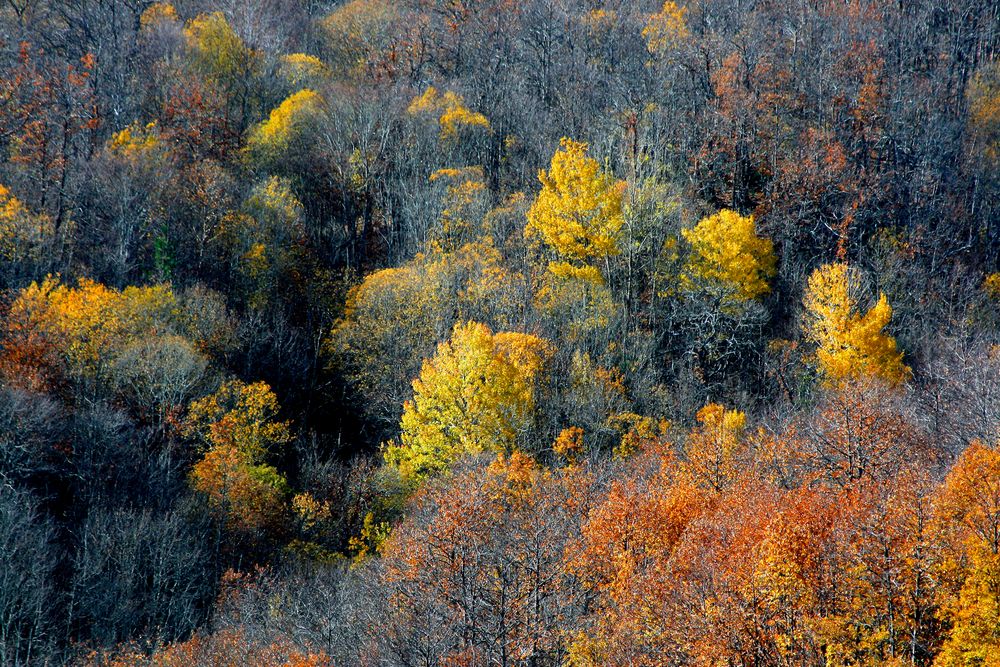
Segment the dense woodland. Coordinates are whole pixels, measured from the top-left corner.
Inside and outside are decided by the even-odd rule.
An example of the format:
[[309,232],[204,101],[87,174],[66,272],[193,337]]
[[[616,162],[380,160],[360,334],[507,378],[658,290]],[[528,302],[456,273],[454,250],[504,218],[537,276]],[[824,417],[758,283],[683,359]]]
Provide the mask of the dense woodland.
[[5,665],[178,666],[866,666],[1000,667],[1000,5],[989,0],[354,0],[5,0],[0,3],[0,663]]

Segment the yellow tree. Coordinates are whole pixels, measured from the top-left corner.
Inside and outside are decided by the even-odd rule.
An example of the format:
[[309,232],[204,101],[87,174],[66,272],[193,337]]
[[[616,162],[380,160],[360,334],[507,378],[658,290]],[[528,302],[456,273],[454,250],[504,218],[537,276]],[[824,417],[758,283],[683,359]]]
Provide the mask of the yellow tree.
[[744,434],[746,423],[746,414],[740,411],[726,410],[721,404],[709,403],[698,411],[696,418],[699,425],[690,433],[685,447],[686,463],[685,468],[695,483],[710,490],[721,491],[729,486],[736,478],[739,473],[739,458],[746,448]]
[[248,139],[246,150],[253,159],[266,164],[287,156],[300,145],[310,129],[318,120],[324,107],[324,100],[316,91],[307,88],[297,92],[287,98],[277,107],[271,111],[268,118],[253,129]]
[[725,209],[714,215],[704,218],[692,230],[683,230],[682,234],[691,246],[691,253],[682,276],[683,283],[689,287],[702,285],[719,292],[724,300],[734,302],[744,302],[759,298],[770,291],[769,280],[774,277],[776,261],[772,242],[768,239],[757,235],[753,216],[742,216],[731,210]]
[[690,31],[687,26],[686,17],[687,10],[672,0],[666,0],[660,11],[652,15],[641,33],[646,38],[649,51],[653,54],[660,55],[678,46],[690,37]]
[[419,378],[413,381],[414,399],[405,403],[401,423],[401,443],[386,450],[386,460],[396,466],[404,480],[417,483],[446,468],[465,453],[512,450],[518,437],[529,425],[535,405],[534,390],[535,380],[550,352],[550,344],[536,336],[517,333],[494,333],[484,324],[470,322],[456,325],[450,340],[439,345],[435,357],[424,362]]
[[187,434],[200,440],[208,449],[189,474],[191,486],[206,497],[212,509],[224,519],[228,530],[258,540],[261,534],[281,529],[281,520],[286,510],[286,500],[290,490],[284,476],[274,467],[265,463],[266,457],[291,440],[290,424],[275,420],[279,410],[277,397],[265,382],[246,384],[238,380],[227,381],[213,394],[191,403],[186,426]]
[[445,140],[452,140],[456,138],[460,129],[467,128],[480,128],[490,130],[490,124],[487,118],[481,113],[473,111],[467,107],[462,96],[452,91],[446,91],[440,93],[431,85],[422,95],[415,98],[408,108],[408,113],[415,115],[426,114],[437,115],[440,128],[440,139]]
[[279,410],[277,397],[266,382],[258,382],[247,384],[238,380],[226,381],[215,393],[191,403],[186,428],[188,435],[195,436],[209,447],[233,447],[253,462],[258,462],[292,439],[288,422],[275,421]]
[[1000,451],[975,441],[962,455],[948,475],[938,495],[937,517],[944,544],[951,547],[944,552],[952,556],[943,560],[946,581],[950,578],[959,591],[943,604],[941,616],[952,624],[951,632],[935,662],[935,667],[956,667],[972,665],[983,667],[995,667],[1000,664]]
[[227,90],[231,90],[252,75],[259,65],[260,54],[247,46],[235,32],[221,12],[200,15],[188,23],[184,30],[192,63],[198,71],[217,84]]
[[[619,253],[618,238],[624,221],[623,206],[624,182],[615,180],[612,175],[602,170],[596,160],[587,156],[588,144],[564,138],[553,157],[549,172],[539,171],[542,189],[528,212],[525,233],[527,238],[540,238],[561,257],[575,264],[586,263],[591,260],[605,258]],[[568,268],[564,263],[560,268],[565,272]]]
[[898,350],[895,339],[883,331],[891,319],[892,310],[885,295],[881,293],[876,304],[863,314],[857,310],[858,277],[855,271],[841,262],[820,267],[810,276],[804,302],[806,311],[805,332],[807,339],[816,345],[816,364],[828,383],[835,383],[846,378],[877,377],[891,384],[897,384],[909,378],[910,370],[902,361],[903,353]]

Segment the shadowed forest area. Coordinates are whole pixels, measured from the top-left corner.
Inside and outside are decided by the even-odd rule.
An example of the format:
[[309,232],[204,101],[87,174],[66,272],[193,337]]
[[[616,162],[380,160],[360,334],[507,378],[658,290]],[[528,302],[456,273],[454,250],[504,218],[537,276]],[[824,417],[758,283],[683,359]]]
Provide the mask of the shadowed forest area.
[[0,664],[108,667],[684,667],[1000,667],[1000,5],[988,0],[254,0],[0,0]]

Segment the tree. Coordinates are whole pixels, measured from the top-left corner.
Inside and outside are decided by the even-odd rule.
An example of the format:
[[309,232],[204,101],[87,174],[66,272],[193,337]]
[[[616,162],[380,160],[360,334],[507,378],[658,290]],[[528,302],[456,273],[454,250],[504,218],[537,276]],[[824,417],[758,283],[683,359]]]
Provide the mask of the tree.
[[255,162],[265,168],[281,164],[290,159],[294,160],[303,158],[300,154],[309,152],[309,134],[321,117],[325,104],[324,100],[316,91],[307,88],[299,91],[286,98],[272,111],[267,119],[253,128],[247,141],[246,150]]
[[529,211],[525,234],[528,239],[539,237],[559,256],[576,263],[583,263],[596,259],[603,259],[619,253],[618,234],[624,222],[622,204],[625,184],[602,170],[596,160],[587,156],[588,144],[564,138],[560,142],[560,149],[554,153],[549,172],[540,171],[538,177],[543,186]]
[[429,114],[436,115],[440,128],[440,138],[444,141],[449,141],[457,139],[459,131],[470,128],[479,128],[489,131],[490,127],[489,121],[482,113],[474,112],[467,107],[462,96],[452,91],[447,90],[439,94],[436,88],[432,86],[427,88],[423,94],[415,98],[408,107],[408,113],[415,115],[420,114]]
[[418,483],[445,470],[464,454],[511,451],[529,428],[535,404],[535,381],[551,351],[551,345],[534,335],[517,333],[494,333],[484,324],[468,322],[455,326],[450,340],[439,345],[434,357],[424,362],[419,378],[413,381],[414,399],[405,403],[401,423],[401,442],[388,448],[385,455],[388,462],[398,468],[403,479],[411,483]]
[[739,475],[747,471],[742,470],[740,458],[745,455],[747,447],[744,436],[746,424],[746,415],[742,412],[734,410],[726,410],[722,405],[710,403],[699,410],[696,416],[699,425],[691,432],[684,447],[686,467],[695,483],[714,491],[721,491],[731,485]]
[[885,295],[881,293],[876,304],[862,315],[857,309],[859,278],[857,272],[843,263],[823,265],[810,275],[804,302],[806,311],[805,332],[807,339],[816,346],[816,364],[827,383],[835,383],[845,379],[865,377],[877,377],[891,384],[898,384],[909,378],[910,370],[902,361],[903,353],[898,350],[895,339],[882,331],[891,320],[892,310]]
[[264,462],[268,457],[280,454],[279,448],[291,441],[289,423],[275,420],[279,407],[276,396],[265,382],[247,384],[234,379],[225,383],[213,394],[191,403],[185,431],[209,447],[203,457],[191,468],[190,479],[192,487],[206,497],[210,506],[221,518],[227,531],[241,540],[248,540],[251,546],[266,545],[268,538],[283,531],[290,488],[284,476],[274,467]]
[[948,597],[941,615],[952,625],[946,641],[934,663],[935,667],[955,667],[967,665],[993,666],[999,664],[1000,650],[1000,451],[975,441],[965,450],[948,475],[939,491],[937,502],[938,522],[948,548],[945,573],[955,568],[950,577],[959,590]]
[[757,299],[771,291],[768,282],[776,273],[775,265],[776,261],[771,240],[757,236],[753,216],[744,217],[733,211],[725,209],[714,215],[704,218],[691,230],[682,230],[682,235],[692,247],[681,280],[690,288],[703,286],[718,295],[723,301],[731,304]]
[[431,484],[414,499],[408,518],[394,530],[384,547],[379,582],[386,595],[391,622],[375,641],[386,657],[400,661],[394,664],[547,665],[558,663],[562,629],[576,614],[573,579],[564,568],[563,555],[589,507],[591,482],[588,472],[573,466],[557,472],[547,471],[518,450],[510,455],[498,454],[489,464],[485,455],[470,460],[451,477]]

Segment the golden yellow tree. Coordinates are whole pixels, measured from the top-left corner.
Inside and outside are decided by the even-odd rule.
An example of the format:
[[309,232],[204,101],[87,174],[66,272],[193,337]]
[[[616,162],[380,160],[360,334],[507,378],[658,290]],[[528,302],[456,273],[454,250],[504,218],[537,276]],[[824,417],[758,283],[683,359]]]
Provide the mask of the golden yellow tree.
[[895,339],[883,331],[891,319],[892,310],[885,295],[881,293],[876,304],[864,314],[857,311],[857,295],[859,279],[855,271],[841,262],[820,267],[810,276],[804,302],[806,311],[805,332],[807,338],[816,345],[816,364],[828,383],[834,383],[846,378],[877,377],[891,384],[897,384],[909,378],[910,370],[902,361],[903,353],[898,350]]
[[190,479],[192,487],[206,497],[212,509],[226,520],[228,529],[258,537],[261,531],[280,529],[281,518],[287,509],[285,502],[290,491],[285,477],[275,468],[265,462],[266,457],[291,440],[290,424],[275,420],[279,410],[277,397],[264,381],[247,384],[237,380],[225,382],[214,394],[192,402],[186,425],[187,434],[200,440],[208,449],[191,470]]
[[691,253],[681,279],[689,288],[695,285],[701,285],[720,292],[722,298],[728,301],[743,302],[759,298],[770,291],[769,280],[774,277],[776,261],[772,242],[768,239],[757,235],[753,216],[742,216],[733,210],[724,209],[717,214],[704,218],[691,230],[683,230],[682,234],[691,246]]
[[744,433],[746,422],[746,414],[740,411],[726,409],[721,404],[709,403],[699,410],[696,416],[698,425],[690,434],[684,449],[686,457],[685,469],[696,484],[714,491],[722,491],[734,481],[739,473],[739,456],[746,448]]
[[618,243],[620,231],[624,223],[623,206],[624,183],[603,170],[595,159],[587,156],[588,144],[564,138],[552,159],[550,170],[539,172],[542,189],[528,212],[525,234],[528,239],[539,237],[560,256],[575,263],[581,263],[618,254],[620,250]]
[[647,47],[651,53],[660,55],[676,47],[689,37],[690,33],[686,21],[687,10],[672,0],[666,0],[660,11],[652,15],[644,28],[642,33],[647,41]]
[[265,161],[282,158],[301,141],[309,129],[318,119],[324,106],[323,98],[315,91],[310,89],[303,89],[286,98],[279,106],[272,110],[268,118],[253,129],[247,142],[247,150],[250,155],[259,160]]
[[413,381],[414,399],[405,403],[401,423],[401,443],[388,448],[385,455],[388,462],[396,466],[404,480],[417,483],[444,469],[464,454],[486,451],[509,451],[514,447],[518,436],[529,426],[535,403],[535,380],[550,352],[550,344],[536,336],[518,333],[494,333],[484,324],[470,322],[456,325],[450,340],[439,345],[435,357],[424,362],[419,378]]
[[943,559],[945,580],[953,579],[958,587],[958,594],[945,601],[939,614],[952,625],[948,638],[934,663],[936,667],[997,667],[1000,663],[1000,451],[975,441],[964,452],[948,475],[938,494],[937,503],[937,521],[950,557]]
[[439,93],[432,85],[421,95],[413,99],[407,111],[412,115],[427,114],[436,115],[440,126],[440,139],[445,140],[451,140],[456,138],[460,129],[467,128],[480,128],[490,130],[490,124],[486,116],[467,107],[462,96],[452,91],[446,91]]

